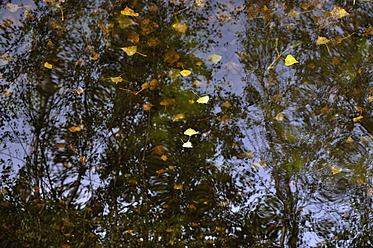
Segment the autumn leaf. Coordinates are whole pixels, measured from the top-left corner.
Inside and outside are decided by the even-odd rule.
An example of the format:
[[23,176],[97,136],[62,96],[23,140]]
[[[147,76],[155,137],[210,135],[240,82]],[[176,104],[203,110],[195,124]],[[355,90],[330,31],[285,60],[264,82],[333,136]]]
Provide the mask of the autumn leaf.
[[162,155],[161,158],[163,161],[167,161],[167,159],[168,159],[166,155]]
[[342,172],[342,170],[337,167],[331,166],[331,168],[333,175],[337,174]]
[[173,48],[167,52],[164,56],[164,59],[171,65],[178,60],[180,56],[177,54],[174,48]]
[[78,124],[77,126],[73,126],[68,128],[69,131],[72,132],[77,132],[81,131],[81,128]]
[[53,67],[52,65],[47,62],[45,62],[44,67],[50,69],[54,68]]
[[227,101],[222,105],[226,108],[228,108],[232,106],[231,103],[230,103]]
[[169,228],[168,228],[167,227],[166,232],[170,232],[168,233],[173,232],[173,229]]
[[189,140],[188,142],[183,143],[183,147],[186,148],[193,148],[192,144]]
[[350,14],[343,9],[339,7],[335,7],[337,8],[334,8],[331,12],[332,17],[335,19],[340,19]]
[[210,56],[209,59],[210,60],[214,63],[217,64],[222,58],[223,57],[217,54],[214,54]]
[[65,143],[56,143],[56,147],[59,149],[64,149],[66,145]]
[[11,12],[16,12],[20,7],[19,6],[15,4],[8,3],[5,5],[9,10]]
[[137,51],[137,46],[131,46],[129,47],[123,47],[122,50],[129,56],[133,56]]
[[81,87],[77,88],[79,89],[73,89],[79,94],[80,94],[84,92],[84,89]]
[[165,99],[161,101],[160,104],[160,105],[164,106],[168,106],[173,104],[175,101],[175,99]]
[[349,136],[346,141],[348,143],[352,143],[354,141],[351,136]]
[[284,114],[282,113],[278,113],[276,117],[275,118],[276,120],[280,122],[283,121],[284,117]]
[[157,174],[161,174],[165,172],[164,169],[161,169],[156,171]]
[[319,45],[328,43],[330,40],[324,37],[318,36],[318,38],[316,44]]
[[188,129],[183,133],[186,135],[191,136],[199,133],[194,130],[195,129],[190,128]]
[[185,33],[187,29],[187,25],[186,23],[182,23],[178,22],[172,25],[172,27],[177,31],[183,33]]
[[179,113],[181,114],[177,114],[173,119],[173,123],[174,122],[178,120],[181,120],[185,118],[185,115],[183,113]]
[[123,81],[124,80],[120,77],[122,76],[117,76],[119,77],[113,77],[109,78],[115,83],[118,84],[118,83]]
[[168,170],[173,170],[174,168],[175,167],[170,165],[168,168],[170,169]]
[[206,104],[209,100],[209,96],[203,96],[205,97],[200,97],[197,101],[197,103],[204,104]]
[[87,158],[83,156],[81,156],[80,155],[79,160],[81,163],[86,163],[87,162]]
[[152,151],[156,154],[160,156],[163,155],[163,154],[166,150],[165,146],[161,145],[158,145],[151,149],[151,151]]
[[285,65],[289,66],[294,64],[296,63],[300,63],[291,55],[287,55],[286,59],[285,60]]
[[129,18],[124,16],[119,16],[117,20],[118,20],[119,27],[123,29],[126,28],[131,25],[136,24],[137,24],[137,23],[133,21],[133,20]]
[[361,119],[365,117],[362,116],[357,116],[359,117],[353,118],[353,122],[356,122]]
[[139,14],[134,12],[134,10],[130,9],[127,5],[126,8],[123,10],[121,12],[122,15],[131,16],[135,16],[133,17],[139,16]]
[[181,73],[180,74],[185,77],[186,76],[190,75],[191,73],[191,71],[189,70],[183,70],[179,72]]
[[154,105],[149,102],[145,102],[143,105],[144,110],[147,111],[151,109]]
[[180,183],[174,185],[174,189],[176,189],[181,190],[183,187],[184,186]]

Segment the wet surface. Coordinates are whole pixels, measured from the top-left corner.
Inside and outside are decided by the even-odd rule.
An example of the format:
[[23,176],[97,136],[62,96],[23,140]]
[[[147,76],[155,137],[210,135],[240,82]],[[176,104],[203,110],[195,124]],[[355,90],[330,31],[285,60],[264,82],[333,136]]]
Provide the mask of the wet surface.
[[0,201],[0,245],[6,247],[338,247],[372,247],[372,130],[372,103],[373,99],[372,68],[373,3],[369,1],[206,1],[202,0],[136,1],[51,1],[7,1],[0,6],[0,122],[1,158]]

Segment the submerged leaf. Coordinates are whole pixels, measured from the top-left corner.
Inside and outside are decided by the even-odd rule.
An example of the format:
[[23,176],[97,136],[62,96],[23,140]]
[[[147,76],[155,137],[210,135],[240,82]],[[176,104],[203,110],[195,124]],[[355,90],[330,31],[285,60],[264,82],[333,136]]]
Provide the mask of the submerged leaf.
[[123,10],[121,12],[122,15],[131,16],[135,16],[133,17],[139,16],[139,14],[134,12],[134,10],[130,9],[127,5],[126,8]]
[[285,65],[289,66],[294,64],[296,63],[300,63],[291,55],[287,55],[286,59],[285,60]]
[[335,19],[340,19],[350,14],[343,9],[339,7],[335,7],[337,8],[334,8],[331,12],[332,17]]

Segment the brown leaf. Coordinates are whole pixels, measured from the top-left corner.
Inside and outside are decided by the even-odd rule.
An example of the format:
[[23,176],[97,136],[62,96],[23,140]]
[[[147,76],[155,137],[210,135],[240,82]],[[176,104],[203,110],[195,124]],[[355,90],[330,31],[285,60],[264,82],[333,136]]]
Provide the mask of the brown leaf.
[[166,150],[165,146],[163,145],[158,145],[151,149],[151,151],[160,156],[162,156]]
[[164,59],[171,65],[178,60],[180,56],[177,54],[174,48],[171,49],[164,55]]
[[372,35],[373,33],[373,26],[371,26],[367,28],[364,28],[365,33],[361,35],[363,36],[368,35]]
[[164,99],[166,100],[162,100],[160,103],[160,105],[164,106],[168,106],[173,104],[175,101],[175,99]]
[[148,6],[150,12],[154,12],[159,10],[159,7],[154,3],[150,3]]
[[56,146],[58,149],[64,149],[66,145],[65,143],[57,143]]
[[149,102],[145,102],[143,105],[144,110],[147,111],[151,109],[154,105]]
[[128,36],[127,40],[131,42],[137,43],[139,42],[139,38],[140,38],[138,34],[134,31],[131,31]]
[[98,27],[101,29],[105,36],[109,34],[110,33],[112,28],[114,27],[114,23],[102,24],[104,23],[98,22]]
[[149,40],[147,42],[147,46],[152,47],[156,46],[160,44],[160,40],[156,37],[154,38],[149,38]]

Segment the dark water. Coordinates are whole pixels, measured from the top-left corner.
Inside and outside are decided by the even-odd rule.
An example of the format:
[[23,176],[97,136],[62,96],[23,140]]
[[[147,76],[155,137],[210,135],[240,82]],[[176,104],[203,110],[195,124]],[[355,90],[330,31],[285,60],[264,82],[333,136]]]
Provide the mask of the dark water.
[[[373,121],[372,117],[373,85],[373,3],[369,1],[230,1],[188,0],[144,1],[75,0],[57,1],[5,1],[0,4],[0,105],[0,164],[0,247],[373,247],[372,205],[373,183]],[[286,59],[294,58],[293,65]]]

